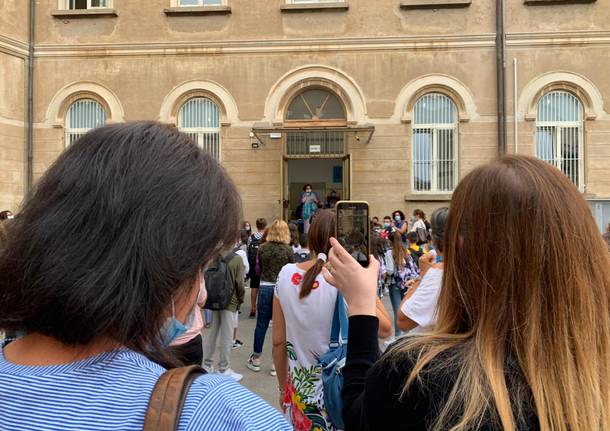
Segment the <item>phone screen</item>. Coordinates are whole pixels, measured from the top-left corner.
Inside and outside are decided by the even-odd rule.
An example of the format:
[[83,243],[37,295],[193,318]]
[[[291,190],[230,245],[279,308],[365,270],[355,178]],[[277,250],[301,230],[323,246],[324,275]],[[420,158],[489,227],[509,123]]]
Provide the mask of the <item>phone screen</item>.
[[367,267],[369,263],[368,257],[370,253],[369,248],[370,233],[369,232],[369,205],[365,202],[341,201],[336,204],[337,212],[337,239],[341,244],[363,267]]

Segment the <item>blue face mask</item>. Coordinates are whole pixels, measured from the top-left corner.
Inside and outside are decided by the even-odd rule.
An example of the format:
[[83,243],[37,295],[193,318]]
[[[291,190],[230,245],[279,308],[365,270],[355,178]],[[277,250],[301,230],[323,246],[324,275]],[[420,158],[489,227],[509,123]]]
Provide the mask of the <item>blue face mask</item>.
[[187,332],[187,327],[183,323],[176,319],[175,314],[175,306],[172,298],[172,317],[168,317],[165,322],[160,332],[161,340],[164,346],[168,346],[177,338]]
[[401,216],[399,215],[395,215],[394,219],[398,222],[402,221],[401,220]]

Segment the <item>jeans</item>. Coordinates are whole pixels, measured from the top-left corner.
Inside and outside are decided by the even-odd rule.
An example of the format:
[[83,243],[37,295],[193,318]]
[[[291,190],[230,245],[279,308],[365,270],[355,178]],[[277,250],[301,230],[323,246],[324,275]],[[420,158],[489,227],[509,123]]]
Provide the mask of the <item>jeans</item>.
[[212,323],[208,331],[206,331],[203,351],[204,365],[210,368],[213,364],[213,357],[216,349],[217,339],[219,338],[218,344],[219,352],[218,370],[222,372],[230,367],[230,354],[233,342],[233,332],[235,328],[235,315],[238,313],[227,310],[215,310],[211,312],[213,313]]
[[389,294],[392,307],[394,315],[394,322],[395,336],[397,337],[401,335],[401,331],[398,327],[398,315],[397,315],[400,304],[404,296],[405,291],[399,288],[396,284],[392,284],[389,288]]
[[255,356],[259,356],[262,354],[265,337],[270,321],[272,318],[272,312],[274,292],[275,285],[269,285],[261,284],[258,292],[257,307],[257,319],[254,337],[253,352]]

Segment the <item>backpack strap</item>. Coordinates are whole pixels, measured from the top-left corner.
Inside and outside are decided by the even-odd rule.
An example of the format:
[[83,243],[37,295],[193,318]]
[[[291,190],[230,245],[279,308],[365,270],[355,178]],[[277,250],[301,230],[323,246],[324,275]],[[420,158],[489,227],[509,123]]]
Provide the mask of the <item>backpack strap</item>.
[[341,344],[347,344],[348,332],[348,320],[343,297],[340,292],[338,292],[334,311],[331,329],[331,333],[329,347],[332,349],[339,347],[339,340],[341,340]]
[[205,372],[200,366],[194,365],[171,369],[165,372],[156,383],[150,398],[143,428],[144,431],[173,431],[177,429],[183,406],[190,387],[194,380]]

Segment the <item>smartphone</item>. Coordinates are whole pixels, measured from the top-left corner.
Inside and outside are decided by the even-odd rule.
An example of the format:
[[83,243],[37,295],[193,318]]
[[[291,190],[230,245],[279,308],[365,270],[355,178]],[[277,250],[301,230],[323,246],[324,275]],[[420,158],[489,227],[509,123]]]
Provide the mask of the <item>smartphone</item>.
[[369,203],[362,201],[340,201],[336,203],[337,224],[336,238],[341,244],[358,262],[361,266],[366,267],[369,265],[370,243]]

